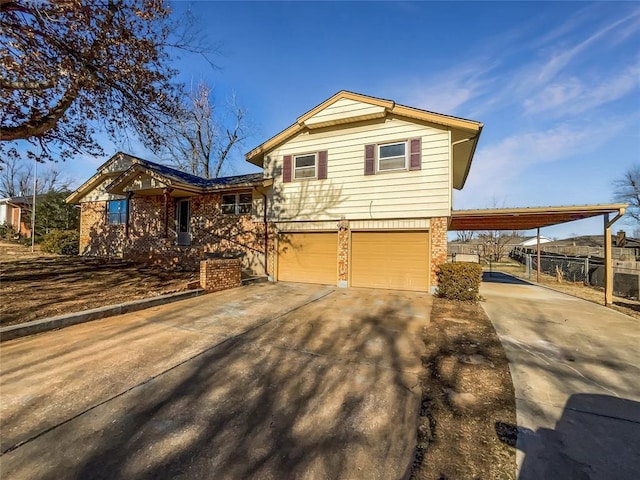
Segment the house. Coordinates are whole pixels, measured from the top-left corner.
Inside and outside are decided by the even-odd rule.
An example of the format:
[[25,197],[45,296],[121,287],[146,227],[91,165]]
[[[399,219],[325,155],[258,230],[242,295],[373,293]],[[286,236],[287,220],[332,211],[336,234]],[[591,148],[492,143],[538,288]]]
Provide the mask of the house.
[[436,285],[435,266],[446,261],[447,227],[452,208],[452,188],[461,189],[465,183],[482,128],[481,123],[400,105],[388,100],[342,91],[298,118],[294,124],[247,153],[245,160],[262,169],[262,173],[211,180],[204,179],[120,153],[99,168],[98,173],[69,197],[68,201],[81,204],[81,253],[97,255],[116,255],[134,259],[181,264],[197,261],[206,252],[229,252],[243,255],[244,267],[277,280],[326,284],[330,285],[432,291]]
[[[31,237],[31,218],[30,214],[33,201],[32,196],[17,196],[0,199],[0,225],[7,225],[11,227],[13,231],[26,237]],[[43,196],[36,195],[36,201]]]
[[206,252],[242,256],[245,268],[264,274],[264,223],[254,222],[251,216],[254,190],[271,184],[261,173],[213,179],[205,179],[172,168],[119,152],[98,168],[98,172],[70,195],[65,201],[80,205],[80,255],[114,257],[175,267],[195,269]]

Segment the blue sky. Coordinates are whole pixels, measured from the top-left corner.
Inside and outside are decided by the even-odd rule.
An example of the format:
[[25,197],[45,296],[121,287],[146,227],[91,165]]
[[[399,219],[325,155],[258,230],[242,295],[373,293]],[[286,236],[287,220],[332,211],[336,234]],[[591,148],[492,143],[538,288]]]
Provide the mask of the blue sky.
[[[632,2],[573,3],[551,2],[516,3],[512,2],[295,2],[201,2],[172,2],[176,14],[189,9],[201,20],[203,31],[212,43],[222,43],[222,54],[214,58],[220,68],[215,70],[195,56],[176,60],[183,82],[206,80],[215,87],[216,97],[222,101],[234,91],[250,116],[255,132],[235,158],[231,173],[254,172],[241,155],[291,124],[297,117],[342,89],[390,99],[399,103],[483,122],[485,126],[465,188],[454,193],[454,209],[603,203],[612,202],[612,182],[640,158],[640,4]],[[96,167],[118,148],[153,159],[143,148],[133,145],[106,147],[106,158],[69,160],[64,170],[81,182],[94,173]],[[543,234],[553,237],[602,232],[602,219],[597,218],[544,229]]]

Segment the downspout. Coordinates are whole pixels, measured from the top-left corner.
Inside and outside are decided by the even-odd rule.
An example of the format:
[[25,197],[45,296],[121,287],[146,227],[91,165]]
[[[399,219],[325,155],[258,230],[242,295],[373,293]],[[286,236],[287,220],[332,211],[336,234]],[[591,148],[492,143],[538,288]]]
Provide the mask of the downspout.
[[267,221],[267,195],[256,188],[254,189],[262,196],[264,201],[263,206],[263,219],[265,231],[264,232],[264,255],[265,275],[269,277],[268,256],[268,247],[269,235]]

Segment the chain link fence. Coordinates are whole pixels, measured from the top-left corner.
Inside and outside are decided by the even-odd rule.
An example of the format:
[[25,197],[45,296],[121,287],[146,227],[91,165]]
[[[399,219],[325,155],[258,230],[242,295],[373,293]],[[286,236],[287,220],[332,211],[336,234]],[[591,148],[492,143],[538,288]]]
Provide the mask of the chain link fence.
[[[605,288],[604,259],[596,257],[584,257],[545,253],[540,254],[540,268],[541,272],[567,282],[581,282],[587,285]],[[640,271],[633,268],[615,268],[614,273],[614,294],[627,298],[638,299],[640,287]],[[515,248],[509,256],[527,267],[526,274],[531,278],[538,269],[538,260],[536,252],[528,249]]]

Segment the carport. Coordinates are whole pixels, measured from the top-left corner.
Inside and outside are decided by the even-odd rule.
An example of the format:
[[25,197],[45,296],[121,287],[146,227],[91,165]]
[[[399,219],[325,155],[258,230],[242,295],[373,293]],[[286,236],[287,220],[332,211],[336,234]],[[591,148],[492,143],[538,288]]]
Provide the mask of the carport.
[[463,230],[476,231],[507,230],[528,230],[537,229],[537,281],[540,282],[540,232],[541,228],[602,215],[604,219],[605,271],[605,305],[611,305],[613,300],[613,279],[611,226],[624,215],[627,204],[599,204],[597,205],[533,207],[519,208],[465,210],[452,211],[451,219],[448,230],[453,231]]

